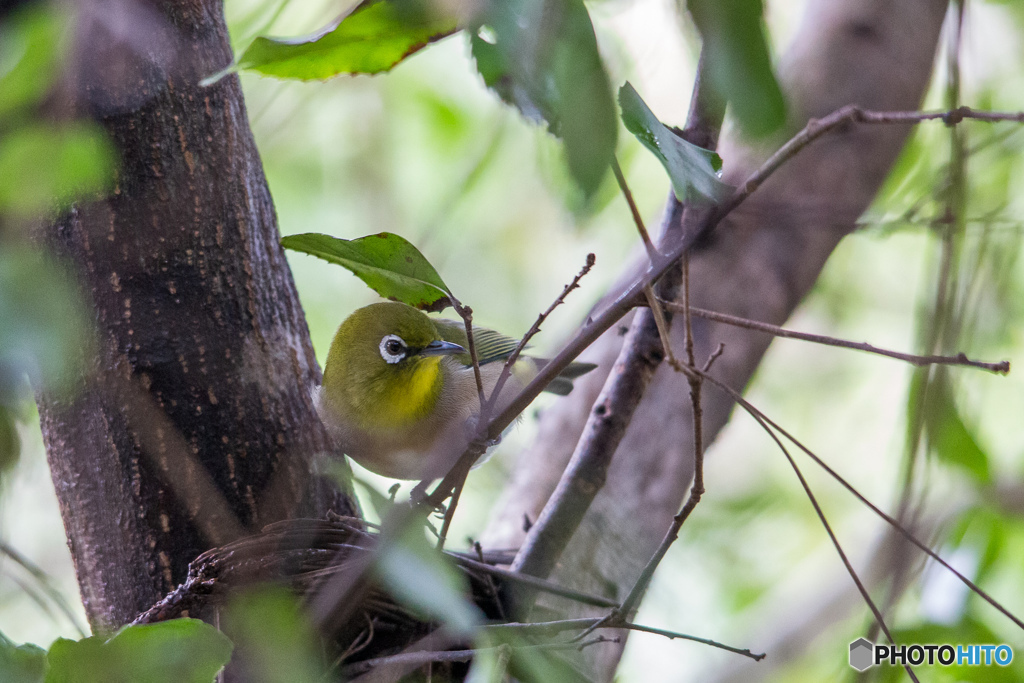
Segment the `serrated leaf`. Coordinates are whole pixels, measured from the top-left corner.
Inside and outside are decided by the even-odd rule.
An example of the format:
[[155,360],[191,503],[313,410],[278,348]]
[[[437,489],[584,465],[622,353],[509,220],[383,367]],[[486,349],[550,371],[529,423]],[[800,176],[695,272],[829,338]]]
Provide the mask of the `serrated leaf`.
[[46,652],[37,646],[29,644],[16,646],[0,632],[0,679],[6,683],[43,683],[46,672]]
[[762,137],[775,131],[785,122],[786,110],[784,97],[772,70],[771,59],[764,26],[762,0],[689,0],[687,5],[703,40],[704,58],[710,69],[710,85],[731,104],[733,114],[743,132],[750,137]]
[[225,635],[212,626],[196,619],[177,619],[161,623],[125,627],[109,640],[95,636],[76,641],[59,639],[52,645],[47,658],[49,669],[45,683],[209,683],[230,658],[232,645]]
[[419,3],[388,0],[371,1],[360,4],[347,16],[312,35],[298,38],[257,37],[232,67],[204,81],[210,83],[233,71],[248,70],[271,76],[304,80],[327,79],[340,74],[373,74],[387,71],[406,58],[429,44],[454,33],[458,29],[455,16],[437,14],[434,7]]
[[492,0],[485,3],[478,17],[479,24],[471,35],[472,52],[485,83],[505,101],[518,108],[528,120],[547,123],[549,131],[563,140],[567,165],[574,180],[588,197],[596,191],[610,166],[616,143],[617,126],[610,84],[598,51],[592,21],[582,0]]
[[469,593],[465,578],[443,554],[426,541],[421,525],[408,524],[399,536],[387,540],[380,548],[374,566],[375,573],[396,599],[431,618],[443,621],[452,632],[461,635],[471,635],[483,620],[483,614],[466,598]]
[[619,91],[619,100],[624,125],[641,143],[657,157],[668,173],[676,196],[682,202],[692,201],[697,197],[716,203],[728,196],[732,188],[718,179],[717,172],[721,167],[721,159],[716,153],[689,143],[660,122],[628,81]]
[[414,245],[398,235],[384,232],[351,240],[347,240],[317,233],[309,233],[283,237],[281,243],[285,248],[309,254],[347,268],[383,297],[399,301],[426,311],[440,311],[452,304],[450,290],[433,267]]

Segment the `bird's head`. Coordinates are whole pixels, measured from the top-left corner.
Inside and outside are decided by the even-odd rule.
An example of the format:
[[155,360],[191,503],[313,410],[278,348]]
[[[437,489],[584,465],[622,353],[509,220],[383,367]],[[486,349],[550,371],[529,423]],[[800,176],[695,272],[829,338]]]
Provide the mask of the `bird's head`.
[[364,307],[351,314],[340,326],[332,342],[325,365],[323,390],[331,401],[341,400],[367,421],[379,422],[384,427],[420,418],[433,409],[442,385],[441,356],[467,353],[462,346],[442,339],[437,328],[426,314],[408,305],[395,302],[381,302]]

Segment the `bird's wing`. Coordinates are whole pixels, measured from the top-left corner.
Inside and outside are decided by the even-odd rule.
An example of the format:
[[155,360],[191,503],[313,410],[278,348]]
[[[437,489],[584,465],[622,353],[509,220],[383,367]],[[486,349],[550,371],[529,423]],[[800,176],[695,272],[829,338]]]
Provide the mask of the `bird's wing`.
[[[491,362],[504,360],[509,357],[518,344],[518,340],[486,328],[473,326],[474,344],[479,364],[483,365]],[[441,319],[433,319],[435,324],[442,338],[447,341],[460,344],[468,349],[468,342],[463,322]],[[470,363],[467,355],[466,364]]]
[[519,340],[508,337],[489,329],[474,327],[474,342],[478,358],[481,365],[494,361],[507,359],[512,353],[518,344]]
[[[489,329],[474,326],[474,343],[480,366],[495,361],[503,361],[509,357],[519,341]],[[570,363],[544,390],[560,395],[567,395],[572,389],[572,381],[596,368],[595,364],[577,361]],[[469,348],[463,322],[443,319],[433,319],[442,338]],[[527,358],[539,369],[548,363],[547,359]],[[456,356],[462,362],[469,366],[471,362],[468,354]]]

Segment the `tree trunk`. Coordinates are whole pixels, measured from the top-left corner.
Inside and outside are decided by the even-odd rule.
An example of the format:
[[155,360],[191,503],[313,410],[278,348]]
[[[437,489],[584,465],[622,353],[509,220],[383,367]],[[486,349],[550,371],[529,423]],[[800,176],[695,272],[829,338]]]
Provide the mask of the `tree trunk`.
[[134,618],[186,577],[188,563],[203,551],[288,516],[321,514],[330,504],[343,513],[355,510],[351,499],[311,476],[313,458],[326,450],[326,437],[308,394],[319,374],[300,304],[278,238],[275,213],[248,123],[238,79],[232,75],[205,89],[197,82],[229,64],[232,58],[220,2],[191,0],[153,4],[124,1],[114,10],[82,0],[78,5],[76,50],[67,89],[78,113],[100,120],[121,154],[114,193],[102,200],[80,205],[57,222],[44,240],[69,260],[94,304],[98,353],[89,360],[76,394],[40,396],[40,413],[48,457],[86,610],[94,630],[110,630]]
[[[691,305],[781,325],[811,288],[829,255],[875,196],[909,133],[908,126],[853,126],[813,143],[774,175],[690,257]],[[688,490],[693,471],[691,408],[686,379],[661,364],[612,463],[607,483],[564,553],[553,580],[615,599],[623,598],[662,539]],[[801,29],[779,69],[789,104],[791,131],[848,103],[881,110],[918,108],[929,81],[937,39],[946,9],[946,0],[865,1],[861,0],[811,0]],[[523,456],[498,505],[484,539],[486,547],[518,547],[524,538],[523,518],[536,519],[564,469],[622,345],[622,337],[612,329],[583,356],[601,368],[577,381],[574,394],[544,412],[537,441]],[[713,366],[712,375],[738,390],[749,382],[771,339],[765,335],[696,319],[692,320],[697,362],[702,363],[722,342],[725,351]],[[725,136],[720,147],[729,183],[738,184],[766,158],[770,149],[749,147]],[[703,399],[705,444],[726,424],[733,407],[732,399],[706,384]],[[611,679],[623,647],[610,642],[586,649],[600,679]],[[570,617],[600,613],[573,603],[545,599],[545,604]],[[671,331],[677,350],[682,348],[684,331],[679,323]],[[637,266],[622,279],[630,282],[640,271]]]

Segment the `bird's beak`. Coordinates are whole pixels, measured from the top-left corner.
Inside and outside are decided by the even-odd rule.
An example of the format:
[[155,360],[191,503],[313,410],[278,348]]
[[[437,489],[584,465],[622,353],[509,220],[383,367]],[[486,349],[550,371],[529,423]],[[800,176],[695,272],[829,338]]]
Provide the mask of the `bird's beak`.
[[418,355],[425,356],[436,356],[453,355],[466,353],[466,350],[460,345],[442,340],[437,340],[429,344],[420,351]]

